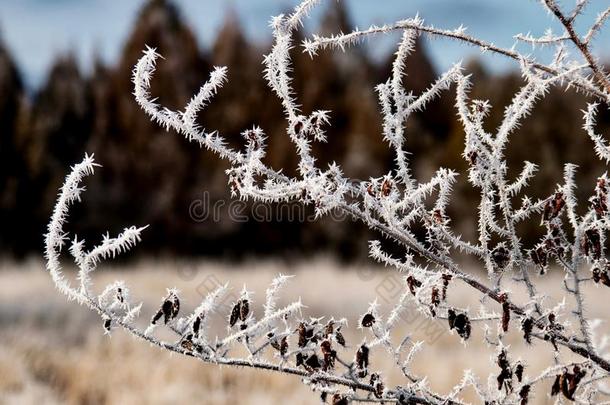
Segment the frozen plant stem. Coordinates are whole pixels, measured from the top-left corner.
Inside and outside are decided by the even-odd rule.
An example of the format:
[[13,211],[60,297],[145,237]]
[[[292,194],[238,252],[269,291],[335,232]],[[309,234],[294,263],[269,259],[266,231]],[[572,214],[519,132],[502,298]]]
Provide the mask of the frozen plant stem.
[[[336,405],[358,402],[413,404],[461,404],[463,391],[471,387],[483,404],[527,404],[542,381],[554,380],[550,395],[581,403],[604,400],[608,393],[602,388],[610,376],[607,337],[597,337],[594,323],[587,312],[584,286],[593,282],[610,288],[610,268],[605,249],[606,234],[610,226],[607,175],[599,176],[584,216],[578,215],[574,178],[576,167],[567,163],[561,184],[546,198],[534,202],[526,193],[538,166],[525,161],[518,178],[509,180],[506,152],[512,134],[553,86],[573,87],[593,98],[584,116],[584,129],[593,142],[593,151],[602,159],[610,162],[610,147],[594,126],[598,103],[610,100],[610,80],[591,51],[591,42],[610,17],[610,9],[603,11],[582,38],[573,26],[590,1],[578,0],[571,13],[563,12],[554,0],[542,0],[542,4],[559,20],[566,32],[536,38],[520,34],[514,36],[520,43],[556,47],[556,58],[548,65],[514,48],[504,49],[467,34],[465,29],[445,30],[426,25],[419,17],[348,33],[323,37],[315,35],[303,42],[303,50],[313,57],[323,48],[343,49],[371,36],[400,30],[402,34],[389,79],[376,87],[383,119],[382,138],[395,153],[395,169],[378,178],[358,181],[346,177],[337,163],[320,168],[313,153],[313,142],[325,142],[332,112],[321,110],[303,113],[292,85],[292,50],[294,34],[319,0],[305,0],[290,14],[272,18],[273,47],[264,60],[266,81],[281,102],[287,121],[286,135],[295,147],[299,173],[292,177],[264,164],[267,138],[262,127],[243,130],[244,148],[232,149],[221,134],[201,128],[197,123],[197,114],[209,104],[228,78],[226,68],[218,66],[182,111],[169,110],[152,98],[149,90],[159,55],[149,47],[133,69],[134,99],[154,121],[230,162],[228,184],[234,197],[269,203],[292,201],[313,205],[318,218],[334,210],[343,211],[403,247],[403,257],[394,257],[384,250],[380,241],[370,241],[369,250],[371,258],[402,273],[404,282],[403,293],[385,318],[374,301],[357,323],[365,335],[361,341],[345,342],[346,319],[305,317],[300,297],[283,307],[277,306],[278,294],[291,277],[279,275],[265,293],[264,314],[256,316],[250,291],[244,288],[227,313],[220,314],[220,301],[229,286],[220,286],[190,312],[183,308],[179,290],[169,289],[144,329],[137,325],[143,303],[135,303],[125,283],[112,282],[97,296],[92,278],[100,263],[135,246],[145,228],[129,227],[116,237],[104,236],[100,244],[86,252],[84,239],[69,238],[64,229],[71,205],[81,200],[82,182],[97,167],[91,155],[73,167],[61,188],[45,239],[47,268],[59,292],[100,314],[106,334],[118,328],[167,351],[183,354],[211,364],[262,369],[296,376],[326,401]],[[480,192],[478,216],[471,221],[479,234],[476,242],[468,241],[451,231],[448,209],[458,173],[440,167],[427,182],[414,178],[409,159],[406,124],[412,114],[424,110],[429,102],[453,89],[456,112],[465,134],[463,155],[469,183]],[[485,121],[492,107],[487,101],[469,98],[470,78],[457,63],[418,96],[403,87],[404,70],[417,38],[422,35],[455,40],[517,61],[525,83],[505,109],[503,121],[492,133],[485,130]],[[479,338],[497,353],[492,361],[497,371],[484,387],[465,365],[463,378],[447,393],[435,393],[427,383],[430,376],[418,376],[410,369],[415,357],[425,346],[408,335],[395,342],[395,330],[408,305],[432,319],[441,321],[462,341]],[[555,356],[547,369],[536,374],[512,356],[505,334],[516,329],[526,345],[537,341],[536,350],[551,350]],[[550,265],[565,271],[565,290],[572,300],[552,307],[538,288],[533,272],[543,276]],[[454,305],[451,292],[455,282],[463,283],[481,296],[482,307],[478,313]],[[546,233],[537,245],[525,249],[517,230],[524,221],[538,221]],[[388,353],[404,380],[402,385],[389,386],[384,376],[391,371],[374,369],[380,350]],[[59,258],[66,244],[79,270],[77,287],[63,277]],[[457,256],[470,256],[485,268],[486,280],[461,268]],[[227,324],[227,334],[212,337],[209,318],[223,316]],[[506,280],[512,276],[527,290],[527,299],[518,301],[509,289]],[[173,340],[160,340],[157,328],[173,333]],[[424,223],[425,239],[415,236],[414,227]],[[579,362],[564,360],[567,350],[579,355]],[[565,50],[569,45],[577,56],[572,58]],[[247,355],[236,354],[241,346]]]

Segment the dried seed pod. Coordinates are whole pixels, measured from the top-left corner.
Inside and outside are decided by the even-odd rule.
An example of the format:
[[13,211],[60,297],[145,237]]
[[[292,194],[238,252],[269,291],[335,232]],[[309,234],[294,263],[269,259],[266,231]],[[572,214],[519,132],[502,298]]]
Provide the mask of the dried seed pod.
[[280,343],[280,349],[279,349],[281,356],[285,356],[287,354],[289,346],[288,343],[287,336],[283,337]]
[[439,225],[442,225],[446,223],[446,219],[440,209],[434,209],[432,213],[432,217],[435,223]]
[[[582,378],[586,375],[585,371],[580,369],[579,365],[574,365],[572,374],[569,371],[565,370],[563,374],[557,377],[556,381],[559,380],[559,387],[563,395],[569,400],[574,401],[574,395]],[[553,387],[555,390],[555,383]]]
[[364,343],[357,351],[355,360],[357,367],[357,374],[359,378],[364,378],[368,374],[369,356],[369,349]]
[[450,329],[454,329],[455,325],[456,313],[453,309],[449,309],[448,312],[448,321]]
[[246,299],[242,299],[240,302],[241,304],[239,308],[239,317],[242,322],[246,321],[249,314],[249,301]]
[[582,378],[586,375],[585,371],[580,369],[578,365],[573,366],[573,371],[571,374],[567,369],[561,374],[556,376],[556,378],[552,387],[551,394],[553,396],[557,395],[560,391],[564,396],[564,397],[571,401],[575,401],[574,395]]
[[515,376],[516,376],[519,383],[521,383],[523,378],[524,367],[522,363],[519,362],[515,367]]
[[562,379],[562,375],[557,375],[552,386],[551,391],[551,396],[555,396],[561,392]]
[[307,342],[306,333],[306,327],[304,322],[300,322],[297,328],[298,338],[298,346],[302,348],[306,346]]
[[332,405],[348,405],[349,403],[347,397],[339,394],[334,394],[332,400]]
[[335,339],[338,344],[344,347],[346,346],[346,342],[344,337],[339,328],[335,333]]
[[498,271],[502,270],[506,268],[510,261],[510,253],[508,249],[503,244],[499,244],[492,250],[491,255],[492,260],[495,265],[495,269]]
[[180,343],[180,346],[184,349],[192,352],[194,347],[193,340],[193,336],[192,334],[188,334]]
[[471,165],[475,165],[477,162],[477,160],[478,156],[476,151],[469,151],[466,156],[468,160],[468,161]]
[[531,387],[527,384],[522,386],[519,392],[519,396],[520,400],[521,400],[520,405],[527,405],[529,400],[529,394]]
[[524,338],[528,344],[531,344],[531,332],[533,331],[534,323],[533,319],[529,318],[524,318],[521,324],[523,333],[524,333]]
[[231,177],[229,180],[230,190],[231,188],[231,193],[237,193],[241,187],[241,184],[239,180],[235,177]]
[[541,275],[545,273],[548,263],[548,254],[543,244],[538,244],[536,248],[530,251],[530,257],[533,263],[539,266]]
[[393,185],[391,180],[387,178],[382,182],[381,188],[381,192],[384,197],[385,197],[389,196],[392,190]]
[[334,330],[334,322],[333,320],[329,320],[325,326],[323,336],[326,338],[333,334]]
[[376,321],[374,316],[370,313],[367,313],[362,317],[361,322],[360,321],[362,327],[371,327],[375,322]]
[[469,319],[467,315],[463,313],[461,313],[456,316],[454,325],[457,332],[458,332],[459,336],[466,340],[470,337],[471,331],[471,324]]
[[610,277],[608,273],[608,271],[607,269],[601,273],[601,282],[606,286],[610,287]]
[[243,322],[247,320],[249,313],[249,301],[246,299],[242,299],[237,301],[233,307],[230,316],[229,322],[231,327],[232,327],[236,324],[239,319]]
[[412,276],[408,276],[407,279],[407,283],[410,291],[412,295],[415,295],[416,293],[416,289],[420,287],[421,287],[422,283],[418,280],[416,279]]
[[555,323],[556,317],[557,316],[553,313],[549,313],[548,318],[547,333],[545,333],[544,338],[546,340],[551,342],[554,347],[555,351],[559,351],[553,332],[564,329],[563,328],[563,326]]
[[332,346],[330,341],[328,340],[324,340],[320,345],[321,351],[323,354],[327,354],[328,353],[332,350]]
[[332,349],[331,341],[326,340],[321,343],[320,347],[324,358],[324,362],[323,371],[327,371],[335,367],[336,351]]
[[193,336],[192,334],[188,334],[180,343],[180,345],[185,351],[201,353],[203,352],[203,347],[200,345],[196,344],[193,340]]
[[563,193],[559,192],[557,192],[554,197],[553,204],[553,216],[556,217],[558,216],[565,205],[566,204]]
[[585,231],[583,236],[582,243],[582,249],[585,253],[585,255],[589,256],[595,260],[599,260],[601,257],[602,248],[601,245],[601,239],[600,234],[598,230],[594,228],[590,228]]
[[299,120],[300,121],[296,121],[293,125],[293,130],[294,134],[299,135],[300,135],[304,128],[304,123]]
[[288,341],[286,336],[284,336],[278,343],[278,340],[273,338],[274,337],[270,337],[271,341],[271,346],[279,352],[282,357],[285,356],[288,350]]
[[314,371],[321,368],[321,364],[316,353],[310,355],[304,363],[306,369],[311,370],[309,371]]
[[102,319],[104,320],[103,324],[104,329],[106,332],[110,332],[111,330],[112,321],[111,318],[108,318],[106,317]]
[[610,283],[609,266],[607,263],[606,266],[602,269],[601,269],[597,266],[593,267],[592,274],[593,280],[597,283],[601,282],[604,285],[610,287]]
[[367,187],[367,192],[371,197],[375,197],[375,192],[373,186],[373,184],[369,184]]
[[558,217],[562,210],[565,205],[565,200],[562,192],[557,192],[553,198],[548,200],[545,204],[543,212],[543,216],[542,220],[544,224],[544,222],[548,222]]
[[116,300],[120,303],[124,303],[123,289],[121,287],[117,287],[116,294]]
[[374,394],[376,398],[380,399],[383,397],[384,385],[379,374],[375,373],[371,374],[369,385],[373,386],[374,390],[373,394]]
[[590,208],[595,212],[597,218],[601,218],[605,216],[608,211],[608,209],[605,197],[595,196],[589,199],[590,204]]
[[449,284],[452,278],[452,275],[450,274],[443,274],[442,277],[443,282],[442,295],[442,300],[443,302],[446,301],[447,296],[447,292]]
[[240,312],[239,302],[233,306],[233,307],[231,312],[229,321],[230,327],[233,327],[237,322],[239,320]]
[[510,319],[510,304],[508,301],[508,295],[505,293],[500,296],[500,300],[502,304],[502,329],[505,334],[508,330]]
[[319,335],[315,334],[314,327],[303,322],[300,322],[295,332],[299,333],[298,334],[298,346],[302,348],[306,346],[310,342],[316,343],[319,339]]
[[150,323],[154,325],[163,315],[164,319],[164,323],[166,324],[176,318],[179,312],[180,308],[180,302],[175,292],[171,292],[168,296],[164,301],[161,307],[152,319]]
[[501,371],[497,378],[498,384],[498,391],[505,387],[507,393],[512,392],[512,371],[508,359],[506,351],[502,349],[498,356],[497,361],[498,366],[500,367]]
[[204,315],[203,313],[198,316],[197,316],[193,322],[192,327],[193,334],[195,337],[199,337],[199,333],[202,321],[203,321]]
[[448,309],[448,320],[450,329],[455,329],[460,337],[465,340],[469,339],[471,332],[471,324],[469,319],[467,315],[463,313],[458,314],[452,309]]

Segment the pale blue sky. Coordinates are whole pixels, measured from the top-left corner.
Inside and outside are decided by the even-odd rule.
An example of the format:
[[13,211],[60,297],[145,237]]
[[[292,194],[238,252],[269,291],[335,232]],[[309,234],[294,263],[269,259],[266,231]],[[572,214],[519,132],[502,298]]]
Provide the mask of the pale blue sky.
[[[98,52],[108,63],[115,60],[131,28],[136,15],[144,0],[0,0],[0,30],[2,39],[7,43],[17,61],[28,84],[34,87],[43,80],[52,59],[59,52],[74,51],[84,69],[90,69],[93,53]],[[379,24],[413,16],[418,12],[428,23],[447,28],[457,27],[461,23],[469,28],[469,32],[504,46],[512,46],[514,34],[531,30],[533,34],[542,34],[548,26],[556,27],[553,20],[535,0],[346,0],[353,23],[361,28],[372,23]],[[197,34],[202,46],[210,45],[228,9],[236,10],[247,33],[261,42],[269,39],[268,21],[270,16],[294,6],[298,0],[175,0],[187,21]],[[466,48],[449,41],[433,41],[428,48],[436,65],[440,70],[477,52],[473,49]],[[593,0],[593,6],[583,17],[583,22],[591,21],[598,11],[608,6],[610,0]],[[607,29],[598,39],[598,45],[605,56],[610,55],[610,33]],[[486,63],[496,70],[508,69],[511,64],[495,56]],[[378,53],[389,52],[392,38],[380,40],[379,46],[368,46]],[[573,0],[564,0],[562,4],[573,4]]]

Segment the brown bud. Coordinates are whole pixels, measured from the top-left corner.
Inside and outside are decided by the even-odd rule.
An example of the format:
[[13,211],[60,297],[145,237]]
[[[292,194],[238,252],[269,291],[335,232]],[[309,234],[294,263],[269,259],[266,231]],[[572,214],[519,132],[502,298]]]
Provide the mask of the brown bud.
[[384,385],[379,374],[375,373],[371,374],[369,385],[373,386],[374,390],[373,394],[374,394],[376,398],[381,399],[383,396]]
[[202,321],[204,317],[204,314],[199,314],[201,315],[197,316],[193,322],[192,326],[192,330],[195,337],[198,337]]
[[306,368],[311,371],[314,371],[322,367],[321,366],[321,365],[317,355],[314,353],[309,356],[305,362],[305,368]]
[[172,292],[164,301],[161,307],[152,319],[151,323],[154,324],[163,316],[164,318],[164,323],[166,324],[172,320],[178,315],[180,308],[180,302],[177,296]]
[[460,337],[466,340],[470,337],[471,331],[471,324],[469,319],[467,315],[463,313],[458,314],[452,309],[448,309],[448,320],[450,329],[455,329]]
[[534,322],[530,317],[523,319],[521,326],[522,326],[522,330],[524,334],[524,338],[528,344],[531,344],[531,333],[533,329],[534,323]]
[[522,363],[518,363],[515,368],[515,375],[517,378],[518,382],[522,382],[523,377],[524,367]]
[[367,187],[367,192],[371,197],[375,197],[375,192],[373,188],[373,185],[371,184],[370,183]]
[[105,331],[110,332],[112,323],[110,318],[105,318],[104,321],[103,326],[105,330]]
[[245,299],[244,298],[241,302],[240,308],[239,317],[241,321],[246,321],[247,318],[249,313],[249,301]]
[[334,333],[334,322],[333,320],[329,320],[324,329],[324,337],[327,338]]
[[240,309],[239,302],[233,306],[230,316],[230,318],[229,323],[231,327],[233,327],[239,319],[240,313]]
[[416,293],[416,289],[420,287],[421,287],[422,283],[418,280],[416,279],[412,276],[408,276],[407,279],[407,283],[410,291],[412,295],[415,295]]
[[491,254],[492,260],[496,267],[496,270],[502,270],[509,264],[510,260],[510,253],[508,249],[503,245],[498,245],[492,250]]
[[529,394],[531,387],[527,384],[522,386],[519,392],[519,397],[521,400],[520,405],[527,405],[529,400]]
[[530,251],[530,257],[533,263],[539,266],[541,275],[545,272],[548,262],[548,255],[543,244],[539,244],[536,248]]
[[381,192],[384,197],[385,197],[389,196],[392,190],[393,185],[390,179],[384,179],[383,183],[382,181]]
[[507,332],[508,330],[510,319],[510,305],[508,301],[508,295],[505,293],[500,296],[500,301],[502,304],[502,328],[503,332]]
[[508,359],[506,351],[502,350],[499,354],[497,359],[497,363],[501,370],[501,371],[497,378],[498,384],[498,391],[504,386],[507,392],[512,392],[512,371]]
[[232,327],[236,324],[239,319],[244,323],[247,319],[249,312],[249,301],[246,299],[240,299],[233,307],[230,316],[229,322],[231,327]]
[[334,394],[332,398],[332,405],[348,405],[349,403],[347,397],[344,396],[339,394]]
[[359,378],[364,378],[368,374],[369,356],[369,348],[365,344],[361,345],[356,354],[355,362],[356,362],[358,372],[357,374]]
[[600,234],[598,230],[594,228],[591,228],[586,230],[582,240],[582,248],[586,255],[591,257],[596,260],[599,260],[601,257],[601,252],[602,250]]
[[467,153],[467,158],[469,162],[471,165],[475,165],[477,162],[477,160],[478,156],[476,151],[471,151]]
[[361,320],[361,326],[364,327],[371,327],[375,322],[376,321],[374,316],[370,313],[366,313]]
[[321,351],[323,355],[324,359],[324,363],[323,370],[327,371],[335,367],[335,363],[336,355],[336,351],[332,349],[332,343],[328,340],[324,340],[320,345]]
[[337,330],[335,333],[335,339],[337,343],[344,347],[345,347],[346,343],[345,339],[343,335],[340,331],[341,330]]
[[446,301],[447,297],[447,292],[449,284],[452,278],[452,275],[450,274],[443,274],[442,277],[443,282],[442,295],[442,301]]

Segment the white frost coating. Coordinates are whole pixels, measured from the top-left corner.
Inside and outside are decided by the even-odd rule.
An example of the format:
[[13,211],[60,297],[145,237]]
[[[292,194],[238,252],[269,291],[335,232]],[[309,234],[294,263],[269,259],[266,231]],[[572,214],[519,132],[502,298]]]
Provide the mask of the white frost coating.
[[[197,117],[227,80],[227,69],[218,66],[181,112],[167,109],[151,98],[150,86],[160,54],[148,47],[133,70],[134,98],[153,121],[229,161],[228,180],[233,196],[268,203],[294,201],[315,206],[316,218],[338,209],[392,240],[403,251],[391,254],[379,239],[369,242],[370,258],[401,273],[396,277],[399,290],[386,310],[377,299],[356,322],[365,338],[350,343],[343,334],[348,322],[330,317],[304,319],[305,305],[293,296],[283,308],[278,305],[280,291],[291,276],[280,275],[268,286],[260,319],[246,287],[225,313],[226,284],[210,292],[192,312],[186,312],[177,291],[169,290],[145,327],[140,328],[142,303],[134,304],[127,284],[119,281],[110,284],[98,295],[94,294],[93,274],[99,263],[133,247],[146,227],[128,227],[116,237],[104,236],[98,245],[86,252],[86,242],[63,231],[72,204],[80,200],[85,176],[92,175],[96,165],[91,155],[73,167],[62,186],[45,237],[47,269],[60,292],[99,313],[107,334],[117,327],[153,345],[210,363],[267,370],[299,376],[303,383],[338,405],[347,401],[432,404],[462,404],[462,393],[471,387],[482,403],[527,404],[533,394],[544,398],[544,380],[554,386],[550,394],[560,401],[567,400],[585,404],[607,401],[605,386],[610,375],[609,338],[599,328],[600,320],[590,320],[584,286],[596,282],[602,289],[610,285],[610,271],[604,245],[610,225],[607,175],[601,174],[585,207],[576,200],[576,166],[566,163],[563,179],[547,197],[538,200],[526,195],[538,168],[534,162],[519,162],[520,175],[510,179],[506,151],[512,135],[552,87],[573,88],[593,98],[584,114],[584,127],[599,158],[610,163],[610,146],[594,129],[598,103],[610,101],[610,79],[592,53],[591,44],[610,17],[610,8],[602,12],[582,37],[573,26],[590,1],[578,0],[572,11],[564,11],[555,0],[541,0],[542,5],[561,23],[561,32],[548,31],[541,36],[517,34],[515,47],[506,49],[469,35],[463,25],[450,31],[427,25],[417,16],[390,24],[323,37],[315,34],[300,45],[313,57],[322,49],[344,49],[374,35],[397,31],[402,33],[389,79],[376,87],[383,124],[381,137],[395,153],[395,169],[364,181],[347,178],[339,164],[318,167],[312,143],[326,141],[326,131],[332,124],[332,111],[303,112],[292,84],[291,51],[295,32],[320,0],[305,0],[290,14],[272,18],[273,47],[264,60],[264,77],[282,104],[287,122],[286,135],[295,147],[299,173],[291,177],[263,162],[268,140],[262,127],[243,130],[244,150],[231,149],[222,134],[198,127]],[[455,40],[517,61],[524,83],[504,111],[500,125],[491,132],[485,124],[492,108],[489,101],[470,99],[471,80],[457,63],[419,95],[403,87],[403,76],[416,39],[421,36]],[[473,202],[479,210],[471,222],[478,235],[473,242],[455,234],[451,226],[452,195],[459,173],[441,167],[426,181],[415,178],[410,165],[406,124],[413,114],[425,109],[429,102],[452,92],[457,115],[465,135],[463,157],[467,166],[466,178],[480,196]],[[494,351],[491,361],[497,372],[487,378],[476,377],[465,365],[463,376],[448,393],[435,393],[428,384],[429,376],[417,376],[410,368],[416,354],[427,349],[425,342],[413,342],[409,323],[401,337],[401,325],[412,315],[451,331],[457,344],[479,338]],[[514,329],[526,344],[533,343],[553,351],[552,361],[544,371],[535,374],[513,357],[505,336]],[[551,264],[565,272],[564,287],[568,299],[555,306],[538,288],[534,273],[544,273]],[[463,283],[482,298],[480,308],[473,311],[453,304],[453,283]],[[60,254],[67,241],[71,241],[69,251],[78,267],[78,287],[71,286],[61,273]],[[375,356],[385,351],[404,378],[402,385],[388,386],[383,379],[391,370],[379,370]],[[527,219],[541,225],[545,236],[534,246],[525,246],[517,230]],[[550,65],[537,61],[535,53],[519,53],[518,44],[553,47],[556,55]],[[466,255],[487,271],[486,276],[468,273],[455,258]],[[212,315],[228,323],[225,335],[211,335]],[[522,299],[507,287],[507,278],[521,283],[528,296]],[[157,337],[158,328],[173,334],[168,342]]]

